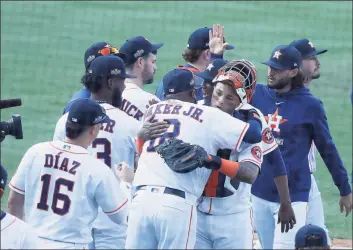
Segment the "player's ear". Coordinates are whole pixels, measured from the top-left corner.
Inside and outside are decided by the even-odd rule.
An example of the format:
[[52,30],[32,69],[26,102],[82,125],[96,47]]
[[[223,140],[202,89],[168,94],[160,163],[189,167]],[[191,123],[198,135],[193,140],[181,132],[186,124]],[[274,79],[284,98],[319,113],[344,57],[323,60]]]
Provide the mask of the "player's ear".
[[296,68],[291,70],[290,71],[290,76],[291,78],[295,77],[298,73],[299,70]]
[[108,78],[107,81],[108,90],[109,88],[110,90],[113,89],[113,79],[112,78]]
[[136,62],[138,66],[138,67],[143,68],[144,63],[144,59],[141,57],[139,57]]
[[4,191],[1,187],[0,190],[0,200],[2,198]]

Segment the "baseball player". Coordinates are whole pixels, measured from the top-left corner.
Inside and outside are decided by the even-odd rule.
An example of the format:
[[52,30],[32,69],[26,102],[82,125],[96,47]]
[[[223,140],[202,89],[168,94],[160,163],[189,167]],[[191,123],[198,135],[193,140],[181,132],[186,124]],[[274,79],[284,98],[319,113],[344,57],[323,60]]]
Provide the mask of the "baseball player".
[[308,224],[310,225],[306,225],[299,229],[295,237],[295,250],[308,250],[312,249],[319,250],[317,249],[324,250],[328,250],[330,249],[330,245],[328,244],[328,240],[326,231],[324,229],[314,225]]
[[121,46],[120,51],[126,55],[125,63],[127,72],[137,77],[126,79],[125,83],[126,87],[123,93],[123,100],[121,109],[129,115],[138,120],[141,121],[143,116],[152,100],[159,101],[155,96],[142,89],[144,84],[149,84],[153,83],[154,75],[157,69],[157,50],[161,48],[165,43],[153,44],[143,36],[137,36],[128,40]]
[[[167,74],[164,78],[165,91],[167,100],[151,106],[146,113],[146,117],[155,116],[155,120],[167,120],[171,125],[170,129],[160,138],[144,142],[134,181],[137,190],[134,197],[130,208],[126,244],[126,249],[194,249],[196,234],[196,220],[197,216],[196,209],[197,200],[201,195],[211,171],[210,169],[200,168],[189,173],[181,174],[172,171],[155,151],[155,147],[169,138],[177,138],[192,144],[197,144],[204,148],[209,154],[215,154],[219,148],[229,148],[238,151],[243,147],[242,141],[247,137],[254,137],[255,131],[250,128],[251,124],[240,121],[219,110],[214,108],[196,104],[194,84],[194,76],[191,71],[184,69],[175,69]],[[234,162],[218,159],[223,163],[218,164],[220,171],[238,180],[250,182],[255,179],[259,171],[258,166],[254,169],[251,164]],[[261,136],[257,138],[251,138],[258,142],[261,141]],[[259,121],[252,120],[255,124]],[[244,177],[244,168],[246,173]]]
[[[306,224],[310,224],[318,226],[326,231],[327,235],[328,244],[331,245],[330,238],[328,234],[328,230],[325,225],[325,222],[323,206],[321,195],[316,182],[315,178],[313,174],[316,170],[316,150],[315,143],[313,142],[310,149],[308,157],[309,166],[311,174],[311,187],[309,195],[308,206],[308,211]],[[302,66],[301,70],[305,78],[304,83],[305,87],[309,88],[311,81],[320,77],[320,63],[317,56],[327,52],[327,50],[317,50],[313,43],[306,39],[300,39],[293,41],[290,45],[295,47],[301,54],[302,58]]]
[[[86,74],[93,60],[101,56],[111,55],[115,55],[120,57],[125,58],[123,54],[119,52],[117,48],[106,42],[97,42],[89,47],[85,52],[84,56],[84,60],[85,72]],[[68,111],[72,101],[77,99],[80,98],[90,98],[91,94],[91,92],[85,87],[83,87],[83,88],[77,91],[72,97],[65,108],[63,114],[64,114]],[[81,78],[81,82],[82,84],[82,80]]]
[[127,217],[127,206],[128,200],[121,189],[117,180],[104,163],[90,155],[87,149],[97,137],[103,123],[109,119],[104,109],[94,101],[89,99],[77,99],[72,103],[65,126],[66,135],[63,141],[58,140],[40,143],[33,146],[26,152],[18,168],[9,185],[11,189],[9,199],[9,212],[21,219],[25,218],[28,223],[39,232],[42,245],[45,249],[85,249],[92,240],[91,230],[93,221],[98,215],[98,205],[115,224],[126,223]]
[[211,82],[217,74],[220,68],[224,66],[224,65],[228,62],[222,59],[215,59],[211,61],[211,62],[206,68],[204,71],[193,73],[197,76],[203,79],[202,88],[202,100],[198,101],[198,104],[201,104],[210,106],[211,104],[211,98],[214,88],[215,83]]
[[[221,27],[220,24],[214,24],[212,28],[208,28],[206,27],[197,29],[190,35],[188,40],[187,47],[182,54],[183,58],[187,63],[183,66],[178,66],[178,68],[185,68],[191,70],[193,73],[203,71],[210,64],[211,60],[216,59],[222,59],[224,54],[225,50],[231,50],[235,47],[225,42],[224,33],[224,27]],[[204,80],[196,76],[196,83],[195,81],[196,91],[196,98],[198,102],[203,99],[202,89],[201,88],[203,81]],[[164,95],[163,78],[159,83],[157,88],[155,94],[160,100],[164,100]]]
[[[125,73],[125,67],[123,62],[119,57],[113,56],[106,56],[95,59],[92,63],[87,74],[85,76],[83,82],[87,89],[92,93],[91,98],[100,104],[101,107],[106,111],[109,116],[108,122],[104,123],[97,137],[88,149],[98,159],[114,170],[113,166],[124,162],[129,166],[134,166],[134,159],[136,150],[135,139],[141,126],[139,121],[131,117],[116,107],[120,105],[122,97],[121,96],[124,89],[124,79],[134,77]],[[97,219],[93,222],[93,243],[88,247],[98,249],[119,249],[124,248],[125,244],[127,222],[117,225],[110,221],[107,215],[100,208]],[[68,114],[64,114],[58,121],[55,130],[54,139],[62,140],[65,132],[65,124],[67,120]],[[129,183],[123,183],[122,187],[126,192],[126,187],[131,188]]]
[[[251,185],[244,183],[234,182],[230,182],[228,177],[214,171],[211,175],[204,191],[202,200],[198,206],[198,216],[197,237],[195,249],[252,249],[253,237],[253,231],[251,210],[250,193]],[[198,74],[206,80],[216,77],[213,84],[217,84],[212,95],[212,104],[224,111],[240,119],[245,120],[246,114],[249,110],[254,108],[248,103],[250,101],[256,86],[256,80],[257,74],[254,65],[250,62],[244,59],[230,62],[220,69],[220,73],[207,70]],[[280,171],[274,171],[275,181],[279,181],[279,189],[283,190],[284,196],[281,196],[281,201],[282,211],[289,207],[287,213],[280,213],[279,220],[288,231],[289,225],[295,218],[290,202],[285,167],[282,158],[278,159],[274,155],[272,157],[278,161]],[[262,144],[263,153],[271,156],[276,150],[279,150],[265,119],[261,112],[257,110],[262,122],[262,133],[263,137]],[[244,155],[238,158],[238,153],[232,152],[225,156],[224,151],[217,155],[224,157],[229,157],[233,160],[244,161],[250,161],[259,164],[262,154],[262,152],[256,152],[257,146],[255,145]],[[244,83],[243,90],[239,90],[240,86],[235,87],[236,77],[245,78]],[[214,195],[210,194],[212,189],[216,191]],[[220,230],[226,226],[227,230]],[[284,179],[281,183],[281,178]]]
[[[22,220],[19,219],[10,214],[0,210],[1,216],[0,215],[1,223],[1,249],[40,249],[39,239],[37,234],[33,228],[28,224]],[[7,181],[7,172],[5,168],[0,165],[0,199],[2,199]]]
[[281,228],[274,223],[279,207],[279,198],[275,183],[270,180],[272,173],[265,171],[271,162],[263,161],[261,174],[252,186],[252,203],[254,214],[255,227],[260,239],[261,244],[264,249],[294,249],[294,236],[299,228],[306,224],[307,206],[311,184],[311,176],[309,167],[308,156],[312,141],[315,143],[340,192],[340,205],[345,208],[348,215],[352,208],[352,198],[351,191],[346,170],[343,165],[329,131],[324,109],[321,102],[311,95],[310,91],[303,86],[304,77],[300,71],[301,63],[301,54],[296,48],[286,45],[281,45],[274,49],[269,60],[263,63],[268,66],[268,86],[258,84],[252,99],[251,104],[265,114],[267,122],[271,128],[278,144],[287,169],[289,190],[293,209],[296,215],[296,225],[287,233],[281,233]]

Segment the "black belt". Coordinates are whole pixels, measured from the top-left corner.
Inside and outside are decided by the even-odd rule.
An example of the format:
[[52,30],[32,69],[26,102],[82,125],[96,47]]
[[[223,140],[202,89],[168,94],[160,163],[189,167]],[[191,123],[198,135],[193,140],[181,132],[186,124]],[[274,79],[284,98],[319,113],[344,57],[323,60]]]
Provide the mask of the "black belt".
[[[177,196],[185,199],[185,192],[180,190],[174,189],[173,188],[165,187],[164,190],[164,194],[169,194]],[[146,190],[146,187],[148,187],[144,185],[142,186],[138,186],[136,189],[136,191],[141,190]],[[158,189],[157,187],[156,189]]]

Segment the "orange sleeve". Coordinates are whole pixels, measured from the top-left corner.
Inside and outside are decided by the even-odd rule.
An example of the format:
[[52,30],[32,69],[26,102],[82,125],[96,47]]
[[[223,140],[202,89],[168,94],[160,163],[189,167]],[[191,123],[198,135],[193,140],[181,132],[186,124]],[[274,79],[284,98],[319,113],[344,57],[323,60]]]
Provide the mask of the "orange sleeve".
[[141,155],[143,148],[144,142],[141,138],[137,138],[136,142],[136,146],[138,155]]
[[221,159],[221,166],[219,170],[222,173],[231,178],[234,178],[237,174],[239,167],[239,163],[237,162],[232,161],[223,159]]

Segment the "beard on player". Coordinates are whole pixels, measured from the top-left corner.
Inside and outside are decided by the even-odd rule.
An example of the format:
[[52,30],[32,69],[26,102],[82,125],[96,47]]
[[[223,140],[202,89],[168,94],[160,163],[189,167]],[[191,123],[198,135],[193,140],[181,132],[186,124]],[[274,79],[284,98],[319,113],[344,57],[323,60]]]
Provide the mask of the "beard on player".
[[154,79],[155,70],[151,69],[148,65],[149,64],[145,64],[144,68],[142,72],[142,77],[144,85],[145,84],[149,84],[153,83]]

